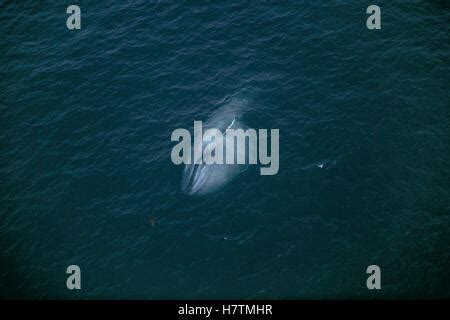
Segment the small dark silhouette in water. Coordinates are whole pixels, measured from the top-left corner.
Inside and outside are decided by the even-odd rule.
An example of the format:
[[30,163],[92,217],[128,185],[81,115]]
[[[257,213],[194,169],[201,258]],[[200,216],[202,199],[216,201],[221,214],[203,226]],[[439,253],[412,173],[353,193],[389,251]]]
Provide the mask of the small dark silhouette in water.
[[150,217],[148,221],[148,222],[153,228],[155,226],[156,222],[156,220],[152,217]]

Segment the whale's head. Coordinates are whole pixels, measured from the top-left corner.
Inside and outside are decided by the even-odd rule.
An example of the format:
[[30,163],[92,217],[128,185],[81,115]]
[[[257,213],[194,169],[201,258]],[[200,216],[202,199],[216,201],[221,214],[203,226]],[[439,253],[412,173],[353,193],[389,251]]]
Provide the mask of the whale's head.
[[[183,172],[182,185],[182,190],[191,195],[203,195],[217,191],[234,179],[240,173],[244,171],[246,167],[244,164],[221,164],[213,163],[211,164],[201,163],[194,156],[192,164],[186,164]],[[245,129],[245,125],[242,120],[243,113],[245,112],[248,103],[243,99],[232,98],[220,108],[215,111],[207,121],[203,124],[203,130],[212,129],[212,128],[220,130],[223,134],[220,141],[215,139],[212,141],[203,141],[200,143],[194,143],[194,154],[198,154],[203,155],[204,148],[213,148],[217,145],[225,146],[228,139],[234,139],[234,137],[227,136],[226,129]],[[242,151],[234,149],[235,154]]]

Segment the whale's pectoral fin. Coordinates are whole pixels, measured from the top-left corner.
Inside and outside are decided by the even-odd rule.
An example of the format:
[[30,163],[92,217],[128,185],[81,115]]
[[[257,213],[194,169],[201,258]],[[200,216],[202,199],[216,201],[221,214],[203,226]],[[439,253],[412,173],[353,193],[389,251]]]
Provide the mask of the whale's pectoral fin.
[[228,129],[229,129],[234,125],[236,118],[237,117],[234,117],[231,123],[227,128]]

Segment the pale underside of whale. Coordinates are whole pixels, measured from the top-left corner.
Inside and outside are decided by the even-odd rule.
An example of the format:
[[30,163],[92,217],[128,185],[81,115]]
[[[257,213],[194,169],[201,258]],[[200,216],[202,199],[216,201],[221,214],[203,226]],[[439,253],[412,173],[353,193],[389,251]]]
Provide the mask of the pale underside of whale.
[[[223,187],[245,170],[247,166],[243,164],[208,164],[202,163],[198,164],[200,159],[193,159],[193,164],[186,165],[184,169],[182,183],[182,189],[189,194],[194,195],[203,195],[217,191]],[[225,135],[226,129],[245,129],[245,125],[240,119],[247,106],[245,101],[234,98],[217,110],[203,125],[204,130],[211,128],[219,129],[223,134],[222,141],[222,145],[225,146],[227,141],[235,138]],[[194,152],[194,154],[202,154],[206,147],[210,148],[214,148],[218,141],[214,140],[211,142],[203,142],[203,144],[193,145],[194,149],[201,152]],[[239,153],[245,152],[248,156],[248,149],[244,149],[240,150],[235,143],[234,153],[236,158]]]

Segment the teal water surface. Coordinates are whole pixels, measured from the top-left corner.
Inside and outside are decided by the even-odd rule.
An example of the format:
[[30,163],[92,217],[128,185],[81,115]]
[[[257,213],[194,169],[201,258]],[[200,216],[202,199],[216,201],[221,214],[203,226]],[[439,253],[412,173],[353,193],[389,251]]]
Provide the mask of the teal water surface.
[[[178,298],[449,298],[450,286],[450,217],[449,8],[449,1],[378,1],[382,11],[382,30],[371,31],[366,28],[366,1],[137,1],[80,1],[83,25],[80,31],[66,29],[68,2],[0,1],[0,271],[0,297],[5,298],[130,298],[147,299]],[[260,176],[257,170],[247,170],[217,192],[194,197],[181,190],[183,167],[172,164],[170,133],[177,128],[191,128],[194,120],[205,120],[233,96],[249,102],[244,122],[251,128],[280,128],[280,170],[276,176]],[[379,264],[382,274],[382,290],[370,292],[366,287],[366,266]],[[82,290],[66,289],[66,268],[73,263],[82,269]]]

